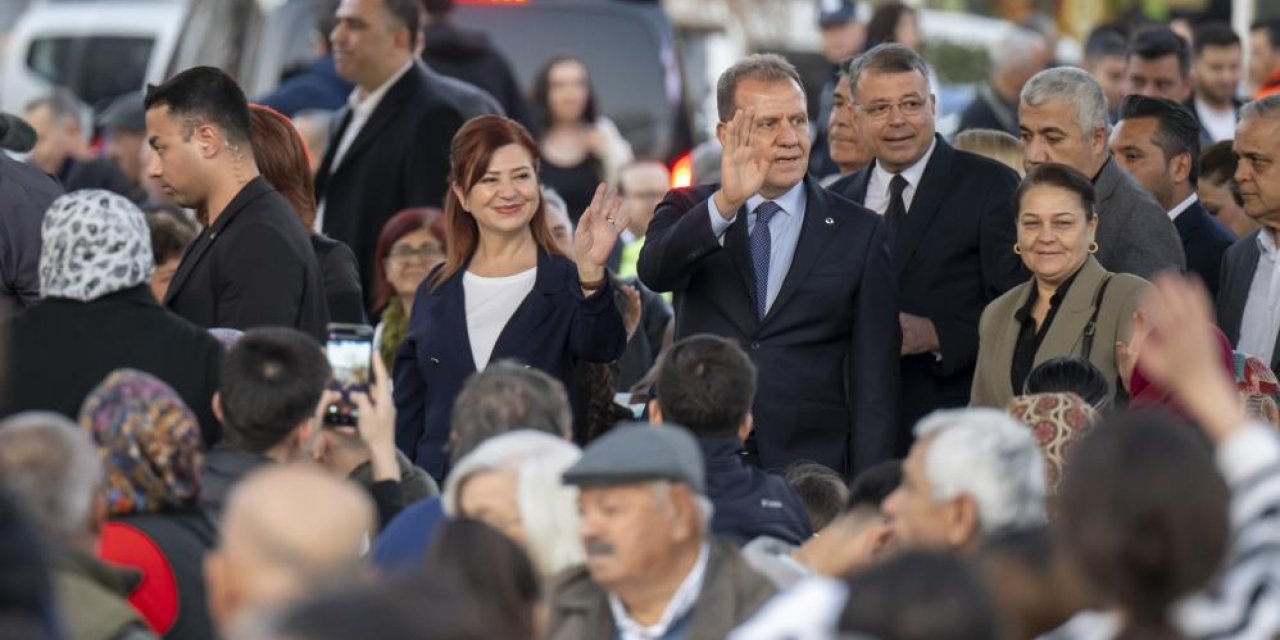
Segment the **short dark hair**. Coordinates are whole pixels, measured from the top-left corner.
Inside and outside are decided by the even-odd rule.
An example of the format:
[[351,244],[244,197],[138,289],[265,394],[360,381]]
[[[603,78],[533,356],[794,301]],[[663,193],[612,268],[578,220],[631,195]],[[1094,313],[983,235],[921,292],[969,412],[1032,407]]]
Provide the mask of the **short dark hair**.
[[684,427],[697,436],[718,436],[735,434],[751,410],[756,384],[756,368],[750,359],[736,343],[722,337],[702,334],[684,338],[671,345],[659,361],[656,385],[656,396],[665,421]]
[[1180,36],[1167,27],[1151,27],[1137,32],[1131,39],[1126,55],[1126,60],[1135,56],[1147,61],[1153,61],[1169,56],[1176,56],[1180,74],[1184,78],[1190,74],[1191,58],[1187,42]]
[[1125,57],[1127,50],[1128,44],[1124,35],[1120,30],[1113,26],[1103,25],[1092,30],[1087,37],[1084,47],[1084,60],[1090,60],[1109,57]]
[[330,47],[329,41],[330,35],[337,26],[336,10],[340,5],[340,0],[317,0],[314,5],[315,25],[316,31],[325,39],[325,48],[327,51]]
[[1095,408],[1101,410],[1109,407],[1112,397],[1112,393],[1105,377],[1098,368],[1086,358],[1063,356],[1049,359],[1032,369],[1024,384],[1024,393],[1029,394],[1052,393],[1073,393]]
[[154,263],[158,266],[173,258],[180,257],[185,249],[194,239],[197,233],[194,229],[180,221],[169,213],[156,212],[145,215],[149,229]]
[[1266,18],[1257,20],[1251,24],[1249,32],[1261,31],[1265,32],[1270,46],[1274,48],[1280,48],[1280,18]]
[[382,0],[385,9],[394,19],[398,23],[408,29],[410,36],[409,45],[412,50],[416,46],[422,24],[422,12],[424,8],[420,5],[419,0]]
[[426,13],[433,18],[438,18],[450,14],[455,8],[455,4],[454,0],[421,0],[421,5]]
[[223,417],[223,430],[228,445],[249,452],[262,453],[279,444],[306,419],[314,414],[330,377],[330,367],[320,345],[310,336],[292,328],[267,327],[249,330],[227,353],[222,364],[219,394]]
[[1210,21],[1200,25],[1193,31],[1193,51],[1196,57],[1200,56],[1206,47],[1220,47],[1241,46],[1241,40],[1238,34],[1227,23],[1219,21]]
[[557,379],[539,370],[526,367],[514,361],[500,361],[490,365],[467,380],[455,401],[451,416],[451,425],[456,435],[451,457],[455,462],[489,438],[518,429],[534,429],[567,438],[571,434],[572,412],[564,385]]
[[1020,211],[1022,199],[1033,188],[1041,186],[1052,186],[1067,190],[1076,194],[1085,210],[1086,220],[1092,220],[1095,216],[1096,193],[1092,182],[1077,170],[1066,165],[1054,163],[1046,163],[1033,167],[1022,180],[1014,194],[1015,211]]
[[849,498],[849,490],[843,478],[833,470],[815,462],[797,462],[788,467],[785,477],[787,483],[804,504],[812,529],[816,532],[824,528],[844,511]]
[[906,551],[892,558],[858,572],[847,581],[848,597],[838,623],[839,632],[862,636],[900,640],[986,640],[1001,637],[998,618],[992,599],[972,568],[962,559],[936,551]]
[[898,488],[902,480],[902,461],[896,459],[881,462],[866,469],[857,475],[849,486],[849,497],[845,507],[846,512],[866,508],[874,509],[880,512],[882,503]]
[[[921,74],[928,83],[929,71],[927,64],[922,56],[910,48],[898,43],[884,43],[876,46],[862,55],[857,57],[848,65],[847,72],[849,76],[851,92],[856,102],[858,84],[862,75],[867,72],[896,74],[917,72]],[[930,86],[930,90],[936,89]]]
[[785,82],[789,80],[795,82],[803,94],[805,86],[793,64],[780,55],[771,53],[761,53],[747,56],[726,69],[718,78],[716,86],[716,96],[718,116],[721,122],[730,122],[736,111],[736,89],[743,80],[750,79]]
[[1201,174],[1204,178],[1217,185],[1225,184],[1229,185],[1233,198],[1238,206],[1243,206],[1244,202],[1234,178],[1238,161],[1233,149],[1233,140],[1224,140],[1215,143],[1204,149],[1200,158]]
[[185,70],[159,85],[148,84],[143,106],[148,110],[167,105],[172,115],[183,120],[183,140],[189,139],[195,127],[203,123],[211,123],[219,128],[228,141],[237,144],[248,143],[252,137],[248,104],[243,91],[231,76],[219,69],[208,66],[200,66]]
[[1194,115],[1184,106],[1169,99],[1135,94],[1126,96],[1119,106],[1118,120],[1145,118],[1157,119],[1158,125],[1155,141],[1162,151],[1167,162],[1178,155],[1189,154],[1191,165],[1189,179],[1193,186],[1199,177],[1200,135],[1200,126]]

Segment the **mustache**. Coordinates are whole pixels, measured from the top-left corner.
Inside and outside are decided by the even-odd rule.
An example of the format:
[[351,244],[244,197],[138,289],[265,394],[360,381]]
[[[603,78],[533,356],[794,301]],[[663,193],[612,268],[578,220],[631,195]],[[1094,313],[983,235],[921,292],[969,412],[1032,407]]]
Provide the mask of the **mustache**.
[[589,538],[584,543],[584,549],[587,556],[611,556],[616,554],[616,548],[613,544],[593,538]]

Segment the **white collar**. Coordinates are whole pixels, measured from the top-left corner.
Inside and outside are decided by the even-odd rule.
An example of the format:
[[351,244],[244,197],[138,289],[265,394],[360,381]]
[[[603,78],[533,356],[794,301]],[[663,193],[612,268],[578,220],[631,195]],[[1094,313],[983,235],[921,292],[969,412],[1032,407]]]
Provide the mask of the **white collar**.
[[[785,193],[771,200],[781,208],[783,213],[789,215],[797,214],[802,211],[807,201],[807,195],[805,189],[805,182],[803,179]],[[748,198],[746,205],[748,213],[754,212],[766,199],[758,193]]]
[[398,81],[415,65],[415,59],[411,58],[395,73],[375,89],[367,94],[362,100],[359,96],[361,90],[359,86],[354,88],[348,98],[347,103],[353,112],[371,113],[394,85]]
[[1197,195],[1194,191],[1192,194],[1168,211],[1168,215],[1171,220],[1176,220],[1179,215],[1181,214],[1198,200]]
[[701,547],[698,558],[689,574],[676,590],[659,620],[653,625],[645,626],[631,619],[620,599],[613,593],[608,593],[608,600],[613,618],[623,640],[649,640],[663,636],[676,621],[692,610],[702,589],[709,558],[709,545],[704,542]]
[[1277,246],[1275,238],[1270,228],[1263,226],[1258,234],[1258,243],[1263,255],[1273,260],[1277,259],[1277,254],[1280,250]]
[[[932,154],[936,150],[937,140],[936,135],[924,155],[912,165],[899,173],[908,181],[908,187],[918,187]],[[874,170],[875,176],[887,189],[894,174],[883,167],[881,163],[877,161]]]

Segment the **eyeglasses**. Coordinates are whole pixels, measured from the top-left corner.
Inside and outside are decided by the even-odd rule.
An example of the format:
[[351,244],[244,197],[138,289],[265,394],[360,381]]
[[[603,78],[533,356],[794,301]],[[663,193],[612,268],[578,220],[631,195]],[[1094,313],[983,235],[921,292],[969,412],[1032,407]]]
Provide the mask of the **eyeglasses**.
[[441,248],[438,244],[433,243],[429,244],[424,244],[417,247],[401,246],[394,247],[389,254],[388,258],[394,261],[405,262],[415,258],[424,260],[428,260],[442,256],[443,252]]
[[[906,117],[912,117],[921,114],[928,103],[924,98],[916,97],[909,97],[896,104],[897,109]],[[888,102],[876,102],[862,107],[862,111],[873,119],[882,120],[888,118],[895,105]]]

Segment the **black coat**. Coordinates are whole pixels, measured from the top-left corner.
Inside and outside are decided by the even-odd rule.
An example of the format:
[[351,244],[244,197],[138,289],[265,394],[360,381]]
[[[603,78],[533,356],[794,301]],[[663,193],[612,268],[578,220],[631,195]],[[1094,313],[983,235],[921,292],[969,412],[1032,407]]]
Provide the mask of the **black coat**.
[[973,129],[987,129],[1007,132],[1014,136],[1019,136],[1018,115],[1018,105],[1004,102],[991,85],[988,83],[980,86],[973,100],[961,113],[957,132]]
[[349,247],[322,234],[312,234],[311,241],[320,268],[330,322],[353,324],[364,324],[368,321],[364,311],[364,305],[358,266],[354,254]]
[[11,311],[34,304],[40,297],[38,266],[42,243],[41,228],[46,210],[55,199],[63,194],[63,189],[56,179],[36,168],[17,161],[0,152],[0,302],[8,305]]
[[211,399],[217,388],[222,349],[219,342],[205,330],[160,307],[144,284],[87,302],[58,298],[48,298],[13,322],[12,382],[5,414],[31,410],[51,410],[75,419],[86,396],[115,369],[130,367],[153,375],[171,386],[198,417],[206,445],[216,442],[221,430],[211,410]]
[[763,320],[757,319],[745,205],[725,233],[722,245],[712,230],[708,202],[717,187],[701,186],[669,192],[656,210],[637,264],[640,279],[654,291],[675,291],[676,339],[706,332],[735,340],[751,357],[759,373],[752,414],[760,464],[767,469],[781,469],[799,460],[813,460],[849,476],[893,455],[897,405],[897,371],[900,340],[896,291],[883,223],[877,215],[818,186],[815,181],[806,178],[807,204],[794,256],[779,293]]
[[202,231],[184,253],[166,296],[165,305],[180,315],[202,326],[245,330],[260,326],[282,326],[296,328],[322,341],[328,320],[324,289],[318,264],[306,230],[288,201],[259,176],[247,183],[211,226]]
[[1231,231],[1208,212],[1198,199],[1173,221],[1181,239],[1188,271],[1199,276],[1213,295],[1217,294],[1223,255],[1226,251],[1237,239]]
[[529,107],[509,63],[493,45],[487,34],[446,24],[427,26],[424,32],[424,45],[422,60],[428,67],[442,74],[473,84],[491,95],[500,105],[507,116],[519,122],[531,131],[536,131],[538,127],[531,119]]
[[371,293],[377,239],[386,221],[403,209],[413,207],[441,207],[446,194],[451,140],[465,121],[474,116],[502,111],[492,97],[475,87],[416,64],[390,88],[353,141],[337,168],[333,167],[334,156],[352,116],[348,107],[338,114],[338,125],[315,180],[317,202],[324,202],[323,229],[327,235],[353,249],[362,277],[362,291]]
[[[1241,336],[1244,315],[1253,282],[1261,255],[1258,235],[1266,231],[1260,229],[1249,234],[1237,241],[1224,253],[1221,265],[1220,282],[1216,302],[1218,325],[1233,347],[1238,347]],[[1280,370],[1280,348],[1275,348],[1269,365],[1274,372]],[[1276,343],[1280,347],[1280,335]]]
[[[1019,176],[1008,167],[978,155],[954,149],[939,137],[917,188],[892,254],[901,311],[932,320],[940,342],[940,358],[930,352],[901,358],[901,425],[898,454],[905,454],[915,422],[935,409],[967,406],[978,349],[978,323],[986,304],[1029,277],[1013,251],[1016,235],[1013,196]],[[864,202],[873,166],[835,182],[830,188],[858,203]]]

